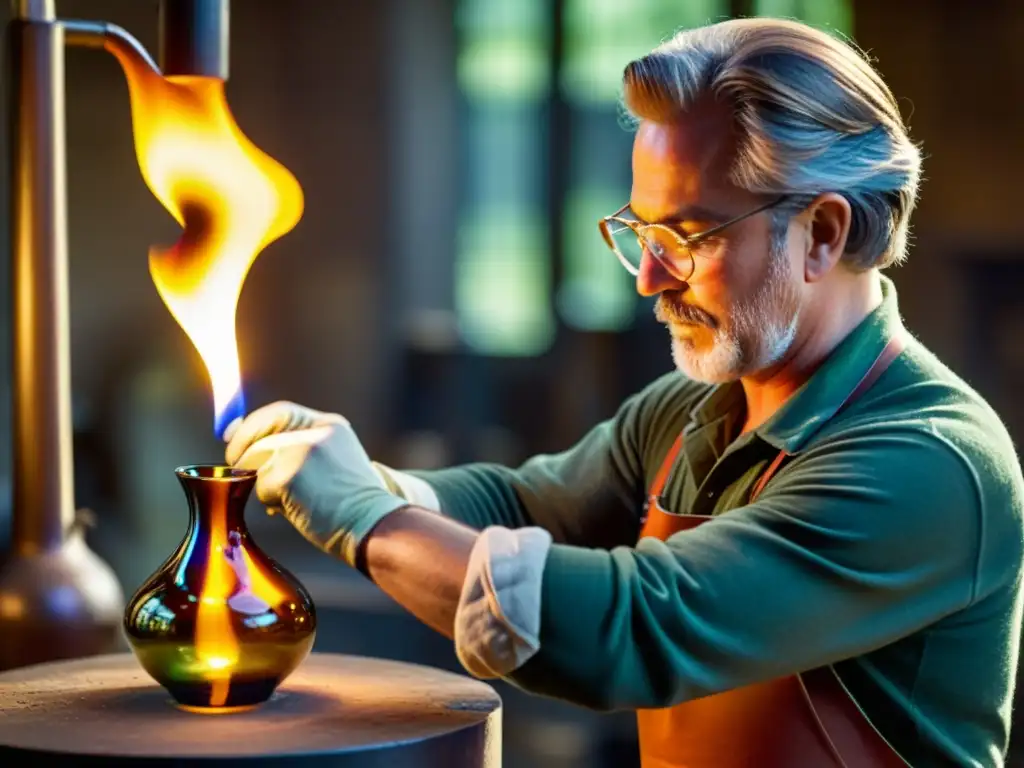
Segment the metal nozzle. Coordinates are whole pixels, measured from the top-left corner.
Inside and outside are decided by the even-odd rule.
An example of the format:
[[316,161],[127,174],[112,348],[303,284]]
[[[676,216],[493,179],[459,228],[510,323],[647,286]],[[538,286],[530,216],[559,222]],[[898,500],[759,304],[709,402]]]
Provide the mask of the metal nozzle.
[[159,68],[165,76],[190,75],[213,77],[226,80],[229,72],[229,0],[161,0],[159,15]]

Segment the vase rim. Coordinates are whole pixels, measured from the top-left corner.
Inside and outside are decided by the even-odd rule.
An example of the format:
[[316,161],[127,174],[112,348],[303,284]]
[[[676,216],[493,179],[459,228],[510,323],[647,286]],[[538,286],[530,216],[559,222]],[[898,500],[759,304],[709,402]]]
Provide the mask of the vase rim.
[[175,474],[179,477],[195,480],[222,483],[241,482],[254,478],[257,474],[256,470],[239,468],[228,465],[214,464],[192,464],[181,466],[175,469]]

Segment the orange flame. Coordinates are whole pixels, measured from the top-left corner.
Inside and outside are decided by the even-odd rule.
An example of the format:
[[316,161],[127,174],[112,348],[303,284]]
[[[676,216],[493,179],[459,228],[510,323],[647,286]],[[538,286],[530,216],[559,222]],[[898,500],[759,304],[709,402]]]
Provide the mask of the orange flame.
[[[132,57],[113,50],[126,73],[130,96],[136,154],[146,185],[185,230],[177,243],[169,249],[152,248],[149,253],[150,271],[160,296],[197,349],[211,378],[217,435],[244,411],[234,316],[242,286],[255,257],[269,244],[291,230],[302,216],[304,200],[301,188],[290,172],[255,146],[239,129],[226,103],[224,82],[213,77],[163,77]],[[206,579],[202,587],[196,621],[196,656],[213,686],[210,706],[223,706],[227,700],[231,674],[239,660],[239,646],[233,632],[228,601],[240,582],[224,555],[228,542],[225,519],[211,521]],[[250,576],[250,591],[273,607],[282,597],[243,549],[241,554]]]
[[181,239],[170,249],[150,249],[150,271],[161,298],[191,340],[207,368],[213,389],[216,431],[220,436],[230,421],[244,413],[235,327],[235,313],[242,285],[255,258],[265,247],[291,230],[301,218],[304,202],[301,187],[289,171],[256,147],[239,129],[226,103],[224,82],[216,78],[175,76],[167,79],[126,57],[119,57],[126,72],[131,100],[136,153],[146,185],[184,229]]

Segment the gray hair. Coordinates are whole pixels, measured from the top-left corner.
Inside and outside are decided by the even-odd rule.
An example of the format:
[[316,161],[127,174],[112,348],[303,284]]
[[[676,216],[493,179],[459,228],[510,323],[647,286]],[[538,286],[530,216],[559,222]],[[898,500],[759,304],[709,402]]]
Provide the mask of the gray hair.
[[669,124],[702,98],[722,100],[731,107],[738,141],[730,179],[738,187],[756,193],[793,195],[791,213],[825,191],[845,195],[852,208],[852,222],[843,261],[855,270],[881,268],[903,261],[906,255],[910,216],[916,203],[921,169],[921,153],[908,135],[893,94],[865,57],[850,45],[826,33],[795,21],[760,18],[731,20],[681,32],[649,54],[627,65],[624,74],[623,104],[632,118]]

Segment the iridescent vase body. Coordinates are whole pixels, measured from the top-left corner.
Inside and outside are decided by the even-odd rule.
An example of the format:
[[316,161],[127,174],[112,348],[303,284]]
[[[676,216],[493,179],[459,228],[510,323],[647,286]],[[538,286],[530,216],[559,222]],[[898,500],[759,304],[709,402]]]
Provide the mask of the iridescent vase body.
[[244,520],[244,507],[256,481],[256,472],[219,466],[190,466],[175,470],[187,497],[190,518],[186,536],[172,556],[139,588],[125,609],[124,627],[128,641],[142,667],[183,707],[210,710],[250,707],[266,701],[285,678],[305,659],[313,644],[317,622],[311,598],[299,582],[253,543]]

